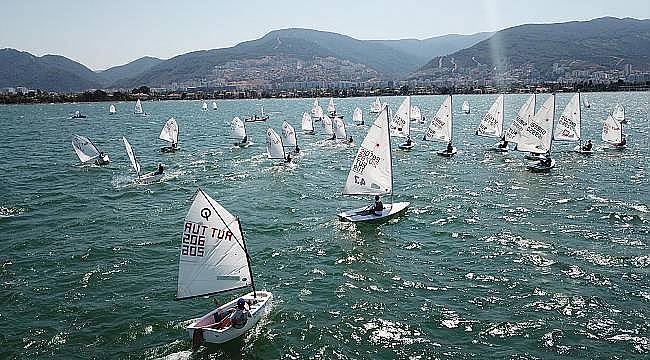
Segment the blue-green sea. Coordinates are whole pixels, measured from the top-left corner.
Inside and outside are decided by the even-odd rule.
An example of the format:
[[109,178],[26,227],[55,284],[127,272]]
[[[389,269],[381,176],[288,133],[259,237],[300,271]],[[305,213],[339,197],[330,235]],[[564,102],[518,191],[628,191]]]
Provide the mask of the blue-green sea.
[[[622,151],[598,151],[589,158],[570,151],[574,143],[554,142],[552,152],[558,166],[546,174],[529,173],[520,152],[501,154],[487,151],[497,140],[474,136],[474,131],[497,95],[459,95],[454,97],[454,143],[459,153],[448,159],[434,154],[446,144],[422,142],[424,124],[414,124],[416,147],[410,152],[396,150],[399,139],[393,139],[394,201],[411,201],[407,213],[379,225],[339,223],[336,213],[370,203],[370,198],[342,196],[341,192],[357,147],[325,141],[322,132],[298,138],[302,151],[291,166],[277,166],[265,157],[265,123],[246,124],[253,146],[242,149],[232,146],[229,123],[234,116],[244,117],[263,108],[272,117],[267,124],[278,130],[285,119],[299,130],[302,113],[309,110],[314,99],[218,100],[218,111],[201,111],[201,101],[142,102],[148,117],[133,116],[133,102],[116,103],[118,114],[109,116],[107,103],[55,104],[0,106],[0,266],[0,359],[229,359],[428,359],[432,358],[587,359],[647,359],[650,352],[650,160],[650,92],[632,93],[584,93],[592,108],[583,110],[583,139],[591,138],[599,149],[602,123],[617,101],[626,107],[628,148]],[[190,320],[214,308],[210,298],[174,302],[183,219],[199,186],[242,220],[257,288],[274,292],[274,307],[253,331],[231,344],[193,349],[184,328]],[[108,167],[80,166],[71,144],[73,134],[88,136],[113,161]],[[167,173],[159,184],[137,185],[120,137],[129,138],[146,172],[163,162]],[[361,106],[366,122],[374,120],[368,110],[373,98],[334,99],[358,146],[368,128],[351,124],[352,110]],[[180,152],[161,155],[158,136],[165,121],[173,115],[180,125]],[[416,95],[411,101],[430,119],[445,97]],[[505,95],[505,122],[508,126],[528,95]],[[557,94],[556,120],[572,95]],[[467,98],[473,113],[464,116],[459,107]],[[404,97],[384,97],[394,110]],[[76,109],[88,115],[86,119],[68,119]],[[238,293],[219,295],[221,302],[235,298]],[[539,94],[538,108],[548,95]]]

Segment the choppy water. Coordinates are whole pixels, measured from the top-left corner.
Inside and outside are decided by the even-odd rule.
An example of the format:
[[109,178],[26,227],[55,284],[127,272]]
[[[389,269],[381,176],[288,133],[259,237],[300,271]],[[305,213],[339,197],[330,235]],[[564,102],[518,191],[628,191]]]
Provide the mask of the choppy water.
[[[321,141],[324,134],[299,138],[303,150],[292,167],[274,167],[264,156],[264,124],[247,125],[254,145],[246,149],[233,148],[227,136],[231,117],[250,113],[263,104],[277,130],[285,118],[299,128],[300,115],[311,107],[311,100],[219,101],[219,111],[201,112],[199,102],[145,102],[146,118],[132,116],[133,103],[117,103],[118,115],[108,117],[106,104],[0,106],[0,122],[5,136],[0,147],[1,190],[0,197],[0,358],[200,358],[204,357],[293,358],[644,358],[650,353],[649,218],[649,93],[585,94],[593,108],[583,112],[583,134],[599,145],[601,124],[616,100],[627,106],[629,148],[621,152],[598,152],[590,158],[569,152],[573,144],[555,142],[553,151],[559,165],[547,175],[525,172],[520,153],[498,154],[484,152],[494,141],[472,135],[495,96],[455,96],[455,142],[460,152],[450,160],[436,156],[433,150],[445,145],[419,142],[412,153],[394,151],[395,200],[413,202],[405,215],[379,226],[341,224],[334,215],[341,210],[363,205],[370,200],[339,195],[356,148]],[[272,291],[276,298],[273,309],[257,328],[243,339],[223,347],[205,347],[193,353],[183,326],[212,307],[210,299],[174,302],[181,224],[198,185],[243,220],[258,288]],[[162,161],[168,170],[163,182],[146,187],[130,185],[133,178],[120,137],[126,134],[147,170]],[[80,166],[69,141],[73,133],[89,136],[114,162],[109,167]],[[160,127],[173,114],[181,127],[181,152],[165,155],[158,153]],[[368,122],[370,98],[337,99],[338,108],[350,123],[353,108],[360,105]],[[440,96],[412,98],[429,118],[444,98]],[[525,95],[506,96],[506,125],[526,99]],[[348,130],[359,143],[367,128],[348,126]],[[460,103],[468,98],[474,112],[468,116],[460,114]],[[569,94],[557,98],[556,117],[569,100]],[[90,115],[84,120],[66,119],[76,109]],[[385,98],[396,109],[402,97]]]

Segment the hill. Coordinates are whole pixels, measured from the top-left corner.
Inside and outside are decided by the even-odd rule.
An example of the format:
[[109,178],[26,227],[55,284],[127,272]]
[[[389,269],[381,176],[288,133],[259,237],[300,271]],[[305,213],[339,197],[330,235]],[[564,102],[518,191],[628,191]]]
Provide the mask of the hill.
[[135,77],[143,73],[164,60],[158,58],[146,56],[123,65],[113,67],[106,70],[97,72],[105,85],[109,86],[114,83],[123,79]]
[[438,56],[447,55],[472,46],[490,37],[494,33],[488,32],[482,32],[469,35],[450,34],[421,40],[415,39],[385,40],[371,40],[371,42],[380,43],[404,52],[416,58],[420,63],[424,64],[432,58]]

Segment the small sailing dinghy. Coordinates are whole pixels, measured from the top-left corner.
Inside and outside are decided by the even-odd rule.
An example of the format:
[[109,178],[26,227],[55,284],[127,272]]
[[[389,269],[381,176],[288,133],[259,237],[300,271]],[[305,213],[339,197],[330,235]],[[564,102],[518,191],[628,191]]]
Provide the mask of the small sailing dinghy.
[[601,136],[602,140],[611,145],[605,148],[606,149],[621,150],[626,148],[626,139],[622,131],[622,123],[615,119],[610,114],[606,119],[603,125]]
[[379,97],[376,97],[375,101],[371,104],[370,108],[370,112],[373,113],[379,113],[382,111],[383,107],[381,101]]
[[[149,184],[157,181],[161,179],[163,175],[162,171],[156,171],[142,175],[141,172],[141,168],[140,164],[137,159],[135,152],[128,140],[123,136],[122,139],[132,166],[137,175],[137,182],[144,184]],[[158,170],[162,170],[161,168]]]
[[82,163],[87,163],[93,160],[95,165],[106,165],[110,163],[108,155],[99,150],[88,138],[78,135],[74,135],[72,142],[73,148]]
[[403,101],[400,106],[391,119],[389,126],[391,135],[402,138],[406,138],[406,141],[398,146],[400,149],[407,150],[411,150],[415,145],[410,136],[411,101],[411,97],[407,96]]
[[358,125],[364,125],[363,116],[362,110],[358,107],[356,107],[353,113],[353,117],[352,118],[354,123]]
[[581,120],[580,97],[580,93],[576,93],[571,99],[567,105],[556,123],[554,128],[553,139],[559,141],[580,142],[580,144],[574,147],[573,151],[586,155],[590,155],[593,154],[593,149],[584,149],[581,143]]
[[411,107],[411,111],[410,120],[416,122],[421,123],[423,120],[421,112],[421,109],[417,106],[415,105]]
[[621,123],[627,123],[627,121],[625,115],[625,109],[621,104],[617,103],[614,108],[612,112],[612,117],[617,121]]
[[329,136],[328,139],[331,140],[335,140],[336,138],[333,128],[333,122],[332,118],[326,116],[322,118],[322,124],[324,133]]
[[541,156],[538,161],[527,165],[527,169],[533,172],[546,172],[555,167],[555,160],[550,157],[553,137],[555,98],[555,94],[551,94],[527,125],[521,132],[516,148],[516,150],[524,152],[529,152],[537,154],[546,154]]
[[111,115],[116,113],[116,108],[114,104],[111,104],[109,107],[109,114],[111,114]]
[[314,130],[313,121],[310,115],[306,112],[304,112],[302,118],[301,123],[301,127],[304,134],[312,135],[315,133]]
[[464,114],[470,114],[470,106],[468,101],[466,100],[462,103],[462,107],[461,107]]
[[134,107],[134,114],[139,115],[145,115],[140,99],[138,99]]
[[269,159],[280,159],[287,163],[291,161],[291,156],[285,153],[283,142],[280,136],[273,129],[269,127],[267,130],[266,144],[267,154]]
[[338,139],[342,140],[346,143],[352,144],[352,137],[348,138],[346,130],[345,123],[342,118],[338,117],[336,117],[332,120],[333,124],[333,129],[336,139]]
[[328,115],[331,117],[333,117],[337,116],[335,103],[332,97],[330,97],[327,108]]
[[[480,136],[501,139],[503,134],[504,101],[504,95],[500,94],[497,98],[488,111],[482,119],[475,133],[476,135]],[[505,143],[499,143],[492,148],[492,150],[502,152],[508,152],[507,145],[504,146]]]
[[160,149],[161,152],[166,153],[174,152],[178,150],[178,146],[179,128],[177,123],[174,117],[171,117],[164,125],[159,136],[160,139],[168,142],[171,144]]
[[269,118],[269,116],[268,115],[264,115],[264,110],[262,106],[261,108],[261,115],[254,114],[250,117],[245,119],[246,122],[264,122],[268,120]]
[[202,104],[202,111],[208,111],[208,105],[206,101],[203,101]]
[[510,126],[506,131],[504,137],[504,142],[499,145],[500,151],[508,151],[508,142],[512,142],[516,144],[519,140],[519,136],[521,132],[528,124],[534,115],[535,113],[535,107],[536,97],[533,93],[522,106],[519,111],[516,117],[512,122]]
[[[249,288],[253,291],[227,303],[199,318],[194,320],[186,328],[195,348],[204,343],[221,344],[239,337],[255,326],[271,306],[273,296],[271,292],[263,291],[256,291],[251,266],[251,257],[248,252],[241,224],[239,218],[233,215],[198,187],[193,202],[185,218],[180,245],[177,291],[175,300],[184,300]],[[243,307],[237,312],[237,306]],[[243,317],[236,316],[243,313]]]
[[247,147],[251,145],[248,139],[244,122],[238,117],[234,117],[231,122],[231,131],[232,137],[237,141],[233,144],[239,147]]
[[321,118],[323,114],[322,109],[322,108],[319,104],[318,99],[316,98],[313,103],[311,110],[311,116],[317,118]]
[[[385,107],[369,129],[367,134],[360,146],[354,159],[343,191],[343,195],[391,195],[392,199],[393,186],[392,157],[387,107]],[[373,211],[372,207],[364,207],[342,212],[337,215],[341,221],[352,222],[364,222],[382,220],[398,214],[406,210],[410,203],[406,202],[384,204],[382,212]]]
[[297,136],[294,127],[285,120],[282,124],[283,146],[291,149],[289,150],[295,154],[299,153],[300,149],[297,142]]
[[214,100],[212,103],[212,108],[215,112],[217,109],[217,104]]
[[71,119],[75,119],[86,118],[87,116],[83,114],[79,111],[77,109],[70,117]]
[[583,100],[583,104],[586,109],[589,109],[590,108],[590,104],[588,100],[585,97]]
[[452,146],[453,113],[452,112],[452,96],[448,95],[443,102],[434,117],[432,118],[428,128],[423,138],[424,141],[436,141],[443,142],[448,144],[447,148],[436,152],[439,156],[450,157],[457,153],[456,147]]

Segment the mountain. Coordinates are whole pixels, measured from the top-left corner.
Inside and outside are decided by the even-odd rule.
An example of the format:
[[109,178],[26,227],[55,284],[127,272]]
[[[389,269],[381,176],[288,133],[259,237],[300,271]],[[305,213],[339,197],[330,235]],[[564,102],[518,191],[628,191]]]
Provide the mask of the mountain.
[[476,34],[466,35],[450,34],[421,40],[415,39],[385,40],[369,40],[372,42],[383,44],[411,55],[423,64],[434,57],[450,54],[462,49],[470,47],[492,36],[493,32],[481,32]]
[[411,74],[409,78],[440,78],[441,74],[485,73],[489,76],[499,73],[531,72],[540,74],[542,78],[549,78],[551,74],[559,69],[596,71],[614,69],[622,70],[625,64],[631,64],[632,68],[650,70],[650,20],[606,17],[591,20],[551,24],[532,24],[516,26],[496,32],[493,36],[470,47],[446,56],[435,57],[419,70]]
[[24,86],[33,89],[68,92],[73,91],[80,91],[92,88],[100,88],[101,84],[96,74],[83,65],[62,56],[54,55],[48,55],[37,57],[26,52],[6,48],[0,50],[0,87],[7,87]]
[[106,70],[96,72],[98,73],[104,84],[108,86],[123,79],[135,77],[143,73],[164,60],[153,57],[146,56],[123,65],[113,67]]

